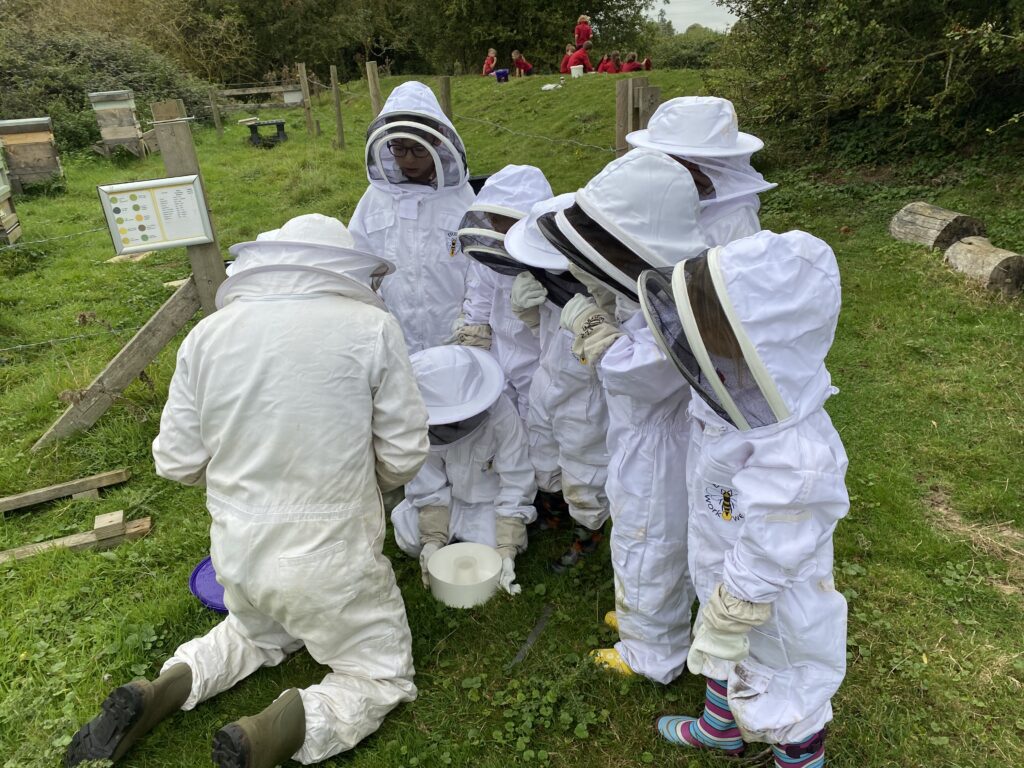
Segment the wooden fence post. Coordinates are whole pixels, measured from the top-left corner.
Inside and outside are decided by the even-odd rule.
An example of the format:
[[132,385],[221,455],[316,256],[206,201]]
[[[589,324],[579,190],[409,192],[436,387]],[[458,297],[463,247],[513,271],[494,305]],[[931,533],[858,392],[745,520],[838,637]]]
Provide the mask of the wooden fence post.
[[382,110],[383,105],[383,101],[380,88],[378,66],[376,61],[368,61],[366,64],[367,77],[370,94],[373,117],[376,118]]
[[217,89],[211,89],[209,95],[212,115],[217,134],[219,138],[223,136],[223,125],[217,101],[218,91]]
[[631,87],[629,79],[621,79],[616,82],[616,111],[615,134],[615,148],[617,157],[623,156],[629,149],[625,138],[628,131],[629,105],[629,96]]
[[629,109],[628,132],[639,130],[641,121],[640,115],[641,97],[641,93],[642,89],[646,89],[648,85],[647,79],[643,77],[636,77],[629,80],[631,86],[629,92]]
[[312,114],[309,84],[306,71],[306,67],[304,63],[297,63],[297,68],[302,92],[303,104],[307,133],[310,138],[315,137],[315,128]]
[[654,87],[652,86],[639,89],[639,123],[636,129],[646,129],[651,117],[660,104],[660,87]]
[[439,78],[440,84],[440,103],[442,110],[449,120],[453,119],[452,99],[451,90],[451,80],[450,76],[442,76]]
[[344,132],[337,67],[335,64],[330,66],[332,100],[336,124],[336,133],[335,146],[339,149],[343,149],[345,145]]
[[[198,174],[202,184],[202,177],[183,103],[180,99],[152,103],[152,112],[158,141],[167,173],[170,177]],[[187,250],[204,314],[211,314],[216,310],[215,297],[217,289],[227,276],[214,229],[212,243],[188,246]],[[207,211],[209,216],[209,197],[204,195],[207,199]]]

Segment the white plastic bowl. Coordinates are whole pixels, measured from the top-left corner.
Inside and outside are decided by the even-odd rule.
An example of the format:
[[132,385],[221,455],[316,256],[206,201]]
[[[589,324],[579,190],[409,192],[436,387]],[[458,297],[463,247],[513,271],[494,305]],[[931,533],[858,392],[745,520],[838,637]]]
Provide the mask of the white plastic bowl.
[[491,547],[475,543],[461,542],[445,546],[432,555],[428,563],[428,570],[432,595],[447,606],[457,608],[469,608],[485,603],[497,590],[501,567],[501,559],[497,551]]

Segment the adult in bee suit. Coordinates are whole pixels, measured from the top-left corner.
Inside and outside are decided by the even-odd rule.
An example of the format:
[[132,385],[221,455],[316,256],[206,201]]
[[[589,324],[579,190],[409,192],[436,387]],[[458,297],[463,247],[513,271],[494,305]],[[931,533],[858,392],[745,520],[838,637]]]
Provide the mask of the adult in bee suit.
[[446,342],[461,311],[469,262],[458,248],[457,230],[463,216],[474,199],[463,142],[443,112],[432,91],[425,84],[411,80],[397,87],[389,96],[379,116],[368,127],[365,155],[369,186],[357,206],[349,225],[359,248],[391,260],[397,270],[386,278],[380,293],[403,330],[410,353]]
[[723,245],[736,239],[754,234],[761,229],[758,216],[760,205],[758,194],[776,187],[753,168],[750,161],[752,154],[763,147],[763,141],[753,135],[739,131],[736,113],[732,103],[724,98],[700,96],[687,96],[672,99],[661,104],[649,121],[648,127],[628,134],[625,138],[631,147],[642,147],[669,154],[690,171],[697,187],[701,205],[700,224],[711,244]]
[[527,547],[526,525],[537,516],[532,502],[537,491],[524,428],[514,406],[503,391],[506,385],[500,366],[488,353],[477,348],[445,344],[412,355],[412,365],[429,414],[430,455],[420,472],[405,487],[406,498],[391,512],[397,545],[408,555],[419,558],[425,587],[428,583],[427,563],[434,553],[456,539],[495,547],[503,559],[499,585],[512,595],[521,591],[515,580],[515,557]]
[[522,418],[526,419],[530,390],[539,361],[540,346],[537,338],[512,310],[510,299],[513,282],[521,269],[509,256],[504,246],[505,235],[513,225],[524,217],[534,203],[552,197],[552,191],[542,171],[532,166],[508,165],[488,178],[461,223],[459,233],[461,249],[471,261],[463,310],[465,324],[456,331],[456,343],[489,349],[501,365],[509,385],[509,394]]
[[385,522],[380,492],[411,480],[427,456],[427,416],[397,324],[372,288],[392,267],[387,261],[357,250],[340,221],[313,213],[292,219],[278,230],[230,249],[237,256],[232,274],[217,291],[218,312],[202,320],[183,341],[153,450],[158,475],[189,485],[205,486],[211,517],[211,554],[229,611],[227,618],[204,636],[180,645],[155,681],[136,681],[113,690],[97,717],[78,731],[67,751],[67,766],[89,759],[119,759],[146,732],[177,709],[188,709],[231,687],[261,667],[276,665],[302,646],[330,671],[318,685],[287,691],[260,714],[227,725],[214,736],[213,761],[221,767],[271,768],[291,757],[308,765],[354,746],[377,728],[393,706],[416,698],[410,634],[402,599],[389,562],[382,554]]
[[587,295],[587,288],[569,272],[570,261],[548,242],[538,228],[539,217],[572,206],[576,198],[570,193],[536,203],[527,217],[515,224],[505,237],[505,247],[518,264],[510,296],[512,311],[538,335],[541,350],[540,363],[532,382],[527,423],[531,458],[541,491],[562,493],[576,527],[571,545],[550,567],[560,573],[595,550],[602,538],[601,531],[610,513],[605,488],[608,465],[607,445],[608,413],[603,390],[595,366],[582,364],[572,355],[573,334],[559,326],[560,310],[576,295]]
[[611,550],[615,576],[616,610],[605,619],[618,628],[620,640],[613,648],[595,651],[595,661],[625,674],[638,673],[665,684],[683,672],[689,647],[690,610],[695,596],[686,565],[686,503],[685,466],[688,432],[685,427],[690,392],[653,339],[636,302],[636,280],[645,268],[669,265],[702,252],[708,246],[698,222],[699,204],[695,184],[686,169],[662,153],[639,149],[613,161],[576,193],[573,206],[541,217],[538,223],[546,238],[568,258],[577,277],[586,284],[593,299],[577,296],[565,304],[560,323],[574,335],[573,352],[582,363],[596,366],[605,391],[609,414],[608,448],[610,457],[606,489],[612,516]]
[[847,604],[833,582],[833,530],[850,506],[844,479],[848,461],[841,440],[822,405],[835,391],[824,361],[834,337],[841,300],[839,273],[834,254],[824,242],[804,232],[773,233],[765,231],[686,261],[669,270],[642,274],[639,287],[648,321],[658,341],[695,392],[691,405],[693,435],[687,467],[689,494],[689,560],[701,606],[687,666],[708,678],[707,703],[702,717],[661,717],[658,727],[664,737],[678,745],[743,753],[745,740],[771,743],[778,768],[824,765],[824,726],[832,717],[831,699],[845,675]]

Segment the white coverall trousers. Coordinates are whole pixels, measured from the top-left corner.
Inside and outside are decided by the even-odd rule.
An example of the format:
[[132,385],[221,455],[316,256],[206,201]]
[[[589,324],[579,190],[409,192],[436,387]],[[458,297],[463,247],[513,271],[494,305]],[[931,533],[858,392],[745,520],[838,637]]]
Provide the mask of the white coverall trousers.
[[416,699],[410,634],[403,602],[389,561],[381,554],[385,527],[382,507],[315,512],[306,507],[301,513],[247,514],[211,497],[211,553],[220,583],[224,586],[228,617],[204,636],[182,644],[161,671],[181,662],[192,668],[193,690],[182,708],[188,710],[236,684],[261,667],[277,665],[304,645],[314,660],[332,669],[321,682],[300,691],[306,719],[306,740],[293,758],[304,764],[316,763],[352,747],[379,727],[388,712],[398,704]]

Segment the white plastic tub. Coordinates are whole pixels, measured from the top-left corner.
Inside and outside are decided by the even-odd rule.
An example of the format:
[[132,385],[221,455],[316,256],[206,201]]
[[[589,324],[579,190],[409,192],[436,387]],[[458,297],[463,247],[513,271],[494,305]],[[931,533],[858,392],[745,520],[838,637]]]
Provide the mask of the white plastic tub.
[[574,78],[579,78],[583,76],[584,72],[584,65],[574,65],[570,67],[571,77]]
[[431,592],[435,598],[449,607],[468,608],[483,604],[497,591],[501,567],[501,559],[496,550],[488,546],[474,543],[461,542],[445,546],[432,555],[428,563],[428,569]]

